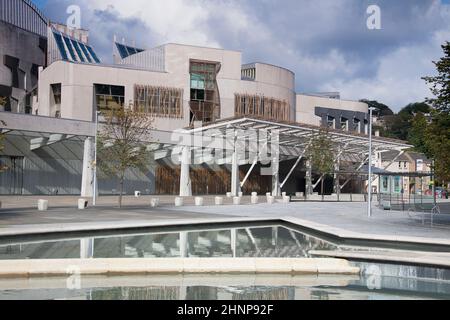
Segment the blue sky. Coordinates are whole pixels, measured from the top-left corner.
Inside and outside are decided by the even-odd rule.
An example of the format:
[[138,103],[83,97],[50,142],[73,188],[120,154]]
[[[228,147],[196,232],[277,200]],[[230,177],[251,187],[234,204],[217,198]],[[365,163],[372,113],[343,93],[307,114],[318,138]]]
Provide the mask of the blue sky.
[[[257,0],[126,0],[33,0],[50,19],[64,23],[67,18],[66,9],[69,5],[78,4],[81,8],[81,23],[83,28],[90,29],[90,42],[105,62],[111,62],[113,35],[147,49],[170,41],[174,42],[239,50],[243,52],[243,62],[263,61],[289,68],[297,74],[297,92],[340,91],[344,99],[376,99],[398,110],[411,102],[422,101],[431,94],[421,77],[435,73],[431,60],[437,60],[442,54],[441,45],[450,38],[450,0]],[[381,10],[382,30],[367,30],[367,6],[377,4]]]

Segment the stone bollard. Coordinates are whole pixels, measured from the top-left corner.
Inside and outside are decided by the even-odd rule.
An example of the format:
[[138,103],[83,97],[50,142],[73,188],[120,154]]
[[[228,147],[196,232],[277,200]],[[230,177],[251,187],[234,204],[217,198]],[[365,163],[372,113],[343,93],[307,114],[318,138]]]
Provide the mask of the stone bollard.
[[269,196],[267,198],[267,203],[270,204],[270,205],[275,203],[275,197]]
[[252,191],[251,196],[255,197],[259,195],[258,194],[257,192],[253,192]]
[[39,200],[38,201],[38,211],[47,211],[48,209],[48,200],[45,200],[41,199]]
[[297,198],[303,198],[304,197],[304,193],[302,192],[296,192],[296,194],[295,194]]
[[181,197],[176,197],[175,200],[175,206],[177,207],[179,207],[183,206],[184,202],[184,199]]
[[266,197],[268,198],[272,196],[273,195],[269,192],[270,193],[266,193]]
[[289,196],[283,196],[282,201],[282,203],[289,204],[291,199]]
[[195,206],[203,206],[204,204],[204,198],[202,197],[195,197]]
[[288,196],[287,195],[287,193],[286,192],[282,192],[282,197]]
[[232,198],[232,194],[233,193],[229,192],[226,194],[227,198]]
[[215,205],[221,206],[222,204],[223,206],[224,201],[223,197],[215,197]]
[[151,199],[150,203],[151,207],[155,208],[159,206],[160,200],[159,198],[155,198]]
[[242,198],[243,196],[243,192],[239,192],[238,195],[238,197]]
[[255,205],[258,204],[259,199],[258,196],[252,196],[251,199],[251,204]]
[[135,197],[138,198],[141,196],[141,192],[139,191],[135,191]]
[[233,204],[236,205],[240,205],[241,203],[241,197],[234,197],[233,200]]
[[87,208],[88,206],[88,201],[85,199],[79,199],[78,202],[78,208],[79,210],[83,210]]

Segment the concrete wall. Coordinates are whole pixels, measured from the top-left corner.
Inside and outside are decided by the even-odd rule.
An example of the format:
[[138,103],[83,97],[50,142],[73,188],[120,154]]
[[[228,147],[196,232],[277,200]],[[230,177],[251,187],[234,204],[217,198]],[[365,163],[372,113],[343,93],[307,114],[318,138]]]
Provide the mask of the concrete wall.
[[336,99],[332,99],[324,97],[320,97],[311,95],[304,95],[298,94],[296,97],[296,121],[301,123],[319,126],[321,125],[321,117],[316,115],[316,108],[327,108],[336,110],[340,110],[349,111],[357,113],[368,113],[368,105],[365,103],[355,101]]
[[21,29],[5,22],[0,21],[0,96],[16,99],[19,103],[19,106],[7,104],[7,109],[11,108],[13,112],[24,112],[24,98],[27,91],[29,92],[38,82],[37,76],[38,66],[45,65],[45,44],[46,40],[38,35]]
[[53,116],[50,111],[50,85],[56,83],[62,83],[62,96],[61,117],[90,121],[94,120],[94,83],[125,86],[125,103],[134,102],[134,84],[182,88],[184,92],[184,119],[156,118],[154,125],[157,129],[172,130],[188,126],[189,122],[190,81],[189,64],[191,60],[219,62],[222,66],[217,79],[221,100],[221,118],[234,117],[234,97],[235,93],[257,94],[282,100],[288,101],[292,107],[291,118],[295,119],[295,109],[294,74],[286,69],[257,63],[257,79],[253,81],[241,81],[241,52],[173,44],[166,44],[164,48],[165,60],[165,72],[150,71],[122,65],[111,66],[80,64],[59,61],[55,62],[41,72],[39,84],[39,115]]

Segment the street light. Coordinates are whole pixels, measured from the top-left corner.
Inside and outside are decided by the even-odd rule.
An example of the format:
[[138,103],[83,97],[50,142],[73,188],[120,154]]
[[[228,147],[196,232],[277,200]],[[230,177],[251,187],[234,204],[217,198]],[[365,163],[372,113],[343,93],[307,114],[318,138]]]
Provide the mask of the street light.
[[94,164],[94,170],[93,189],[93,206],[96,206],[97,194],[97,153],[98,133],[98,121],[100,112],[98,111],[96,112],[95,123],[95,145]]
[[372,217],[372,135],[373,115],[373,111],[377,110],[377,109],[373,107],[369,107],[369,155],[368,176],[368,218]]

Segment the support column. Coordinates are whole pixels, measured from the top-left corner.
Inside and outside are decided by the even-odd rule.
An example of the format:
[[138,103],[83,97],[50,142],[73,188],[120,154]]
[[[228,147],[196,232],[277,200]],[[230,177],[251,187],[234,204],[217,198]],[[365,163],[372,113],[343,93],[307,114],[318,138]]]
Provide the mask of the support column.
[[305,194],[309,196],[310,194],[311,196],[313,192],[312,175],[312,164],[310,160],[307,160],[306,163],[306,181]]
[[180,257],[182,258],[186,258],[188,257],[188,253],[187,238],[188,237],[187,232],[180,232],[179,239],[180,253]]
[[231,181],[231,192],[234,197],[238,196],[241,191],[240,183],[239,170],[239,165],[238,160],[239,162],[238,155],[238,151],[236,142],[235,141],[234,153],[233,151],[232,160]]
[[93,138],[87,138],[84,143],[83,167],[82,175],[81,190],[81,197],[93,197],[94,191],[94,163],[93,165],[94,159],[94,145]]
[[281,196],[281,191],[279,177],[279,165],[280,167],[279,160],[280,156],[279,149],[273,154],[272,163],[272,168],[273,172],[272,181],[272,196],[277,197]]
[[187,197],[192,196],[192,185],[190,177],[191,150],[190,147],[184,147],[182,150],[181,160],[180,183],[180,196],[183,197]]
[[233,258],[236,258],[237,256],[237,229],[231,229],[231,248],[233,256]]
[[94,238],[83,238],[81,239],[80,240],[80,258],[83,259],[89,259],[94,257]]

